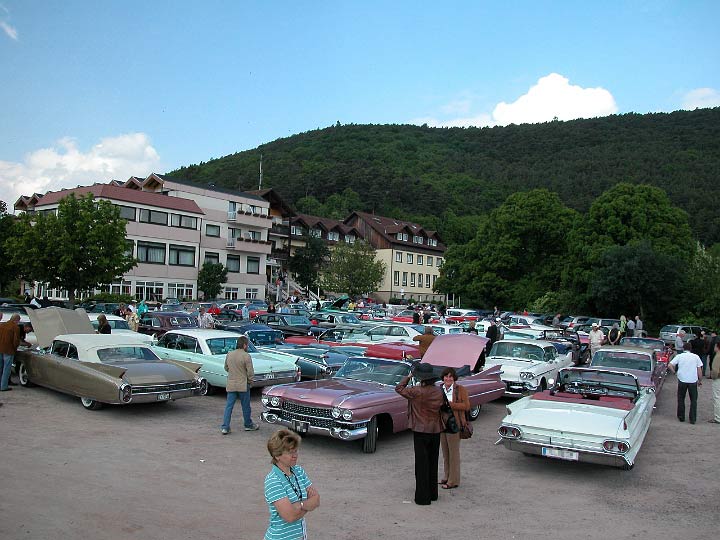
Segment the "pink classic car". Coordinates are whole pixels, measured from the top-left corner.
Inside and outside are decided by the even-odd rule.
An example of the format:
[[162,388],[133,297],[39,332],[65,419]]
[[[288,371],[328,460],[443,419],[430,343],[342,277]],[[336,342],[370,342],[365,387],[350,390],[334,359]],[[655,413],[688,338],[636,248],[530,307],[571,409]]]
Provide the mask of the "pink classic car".
[[[285,426],[301,434],[319,434],[346,441],[361,440],[364,453],[373,453],[376,449],[378,436],[407,430],[407,400],[395,392],[395,387],[402,378],[409,374],[412,366],[411,361],[364,357],[350,357],[333,378],[267,387],[262,394],[263,411],[262,418],[267,423]],[[472,408],[470,412],[471,419],[477,419],[482,404],[498,398],[504,394],[505,386],[501,380],[499,365],[474,375],[471,370],[476,364],[486,345],[487,339],[471,334],[447,334],[436,337],[423,358],[424,362],[432,364],[439,374],[445,367],[454,367],[460,377],[459,381],[468,391]]]

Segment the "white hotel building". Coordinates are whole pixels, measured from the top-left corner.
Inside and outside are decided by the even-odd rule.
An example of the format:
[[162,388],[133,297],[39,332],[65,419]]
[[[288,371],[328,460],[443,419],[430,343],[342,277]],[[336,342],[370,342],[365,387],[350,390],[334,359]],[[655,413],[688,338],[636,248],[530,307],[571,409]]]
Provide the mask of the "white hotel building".
[[[61,199],[71,194],[80,197],[92,192],[94,198],[107,200],[119,207],[121,216],[127,220],[128,247],[139,263],[109,288],[111,292],[129,294],[141,299],[161,301],[166,298],[198,299],[197,274],[205,261],[222,263],[228,270],[228,277],[222,294],[225,299],[266,298],[266,267],[271,248],[268,236],[272,221],[267,200],[252,194],[196,184],[152,173],[145,179],[134,177],[125,182],[114,182],[21,197],[15,204],[15,210],[29,212],[55,212]],[[57,299],[67,298],[67,292],[47,288],[39,284],[34,291],[36,295]]]

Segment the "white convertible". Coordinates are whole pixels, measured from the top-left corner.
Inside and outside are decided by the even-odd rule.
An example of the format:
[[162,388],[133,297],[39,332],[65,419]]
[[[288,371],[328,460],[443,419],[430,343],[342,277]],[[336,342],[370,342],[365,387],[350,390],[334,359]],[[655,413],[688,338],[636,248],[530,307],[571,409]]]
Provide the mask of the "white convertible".
[[556,381],[559,370],[572,364],[572,353],[560,356],[552,342],[532,339],[503,339],[495,343],[487,357],[485,364],[486,368],[497,365],[501,365],[501,379],[506,385],[506,395],[518,397],[528,392],[541,391],[552,386]]
[[652,411],[657,397],[653,388],[641,388],[637,378],[630,373],[588,368],[569,368],[561,371],[556,389],[544,391],[519,400],[507,406],[508,413],[498,430],[500,438],[495,444],[502,444],[508,449],[522,452],[526,455],[536,455],[565,460],[586,462],[621,467],[627,470],[632,468],[650,425]]

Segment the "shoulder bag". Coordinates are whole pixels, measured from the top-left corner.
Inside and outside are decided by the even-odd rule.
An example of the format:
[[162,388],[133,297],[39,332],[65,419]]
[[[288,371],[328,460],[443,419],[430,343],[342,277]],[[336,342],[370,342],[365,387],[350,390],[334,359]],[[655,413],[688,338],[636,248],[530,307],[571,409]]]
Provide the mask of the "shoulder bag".
[[450,433],[457,433],[461,430],[458,425],[454,414],[448,402],[447,397],[443,390],[443,397],[444,403],[441,409],[441,416],[445,432]]

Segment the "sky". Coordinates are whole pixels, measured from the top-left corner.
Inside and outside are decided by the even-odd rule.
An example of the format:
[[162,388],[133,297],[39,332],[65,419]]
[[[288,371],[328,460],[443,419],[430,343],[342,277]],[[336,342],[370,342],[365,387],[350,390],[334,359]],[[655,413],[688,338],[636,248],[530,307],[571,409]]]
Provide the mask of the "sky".
[[720,106],[720,1],[682,0],[525,1],[335,0],[194,1],[174,0],[0,0],[0,198],[11,208],[19,196],[135,176],[142,177],[253,148],[270,141],[334,124],[426,124],[430,126],[490,126],[597,117],[611,114],[660,112]]

